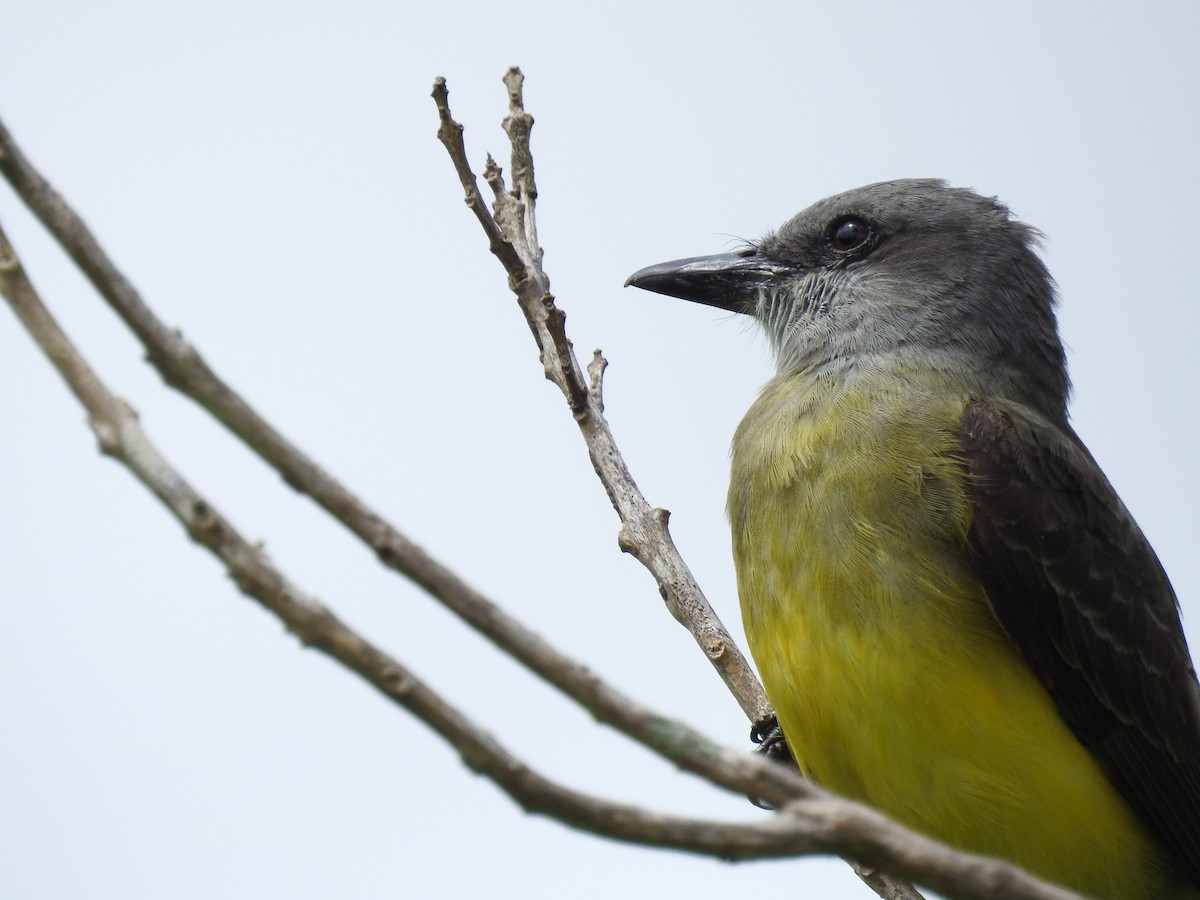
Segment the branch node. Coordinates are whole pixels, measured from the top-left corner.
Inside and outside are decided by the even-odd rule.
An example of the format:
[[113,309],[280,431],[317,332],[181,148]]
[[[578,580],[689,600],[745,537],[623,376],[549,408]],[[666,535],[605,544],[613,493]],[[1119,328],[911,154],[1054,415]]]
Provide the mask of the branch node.
[[637,550],[638,544],[631,528],[628,523],[623,523],[618,532],[617,542],[619,548],[622,552],[627,553],[637,557]]
[[116,424],[105,418],[89,416],[89,426],[96,437],[99,449],[102,454],[116,458],[121,458],[121,442],[119,430]]
[[715,662],[721,660],[728,652],[730,648],[728,643],[723,640],[717,640],[705,645],[704,650],[709,659]]

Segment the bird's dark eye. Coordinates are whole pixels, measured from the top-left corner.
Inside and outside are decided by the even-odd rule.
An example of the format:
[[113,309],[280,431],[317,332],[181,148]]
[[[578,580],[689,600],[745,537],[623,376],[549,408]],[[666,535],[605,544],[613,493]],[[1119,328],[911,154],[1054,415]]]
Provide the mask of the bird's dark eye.
[[844,216],[832,222],[828,230],[830,244],[834,250],[845,252],[856,249],[865,243],[870,236],[871,232],[870,226],[862,219],[854,216]]

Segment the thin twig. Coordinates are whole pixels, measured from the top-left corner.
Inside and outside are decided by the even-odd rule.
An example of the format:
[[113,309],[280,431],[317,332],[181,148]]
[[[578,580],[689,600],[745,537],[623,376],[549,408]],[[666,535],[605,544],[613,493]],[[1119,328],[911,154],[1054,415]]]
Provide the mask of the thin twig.
[[495,195],[495,215],[484,206],[465,149],[461,126],[452,118],[445,79],[435,80],[432,94],[441,122],[438,132],[458,174],[466,202],[483,227],[490,246],[508,274],[508,280],[537,343],[547,378],[560,388],[581,431],[593,466],[622,522],[618,540],[621,549],[634,555],[652,574],[671,614],[692,633],[751,722],[761,721],[771,713],[765,694],[746,660],[710,606],[695,579],[675,547],[667,527],[668,511],[650,506],[640,492],[617,447],[595,392],[589,393],[589,379],[578,362],[565,332],[565,317],[555,304],[547,275],[541,267],[542,252],[537,243],[534,221],[535,194],[529,139],[532,118],[523,110],[520,70],[513,68],[505,76],[511,110],[504,123],[513,145],[513,189],[506,189],[498,168],[490,158],[484,175]]
[[[491,779],[527,811],[546,815],[587,831],[621,840],[731,859],[765,858],[819,852],[848,852],[894,871],[917,874],[948,894],[990,900],[1068,900],[1076,895],[1045,887],[1004,863],[961,855],[894,825],[867,807],[817,795],[787,804],[778,816],[756,824],[728,823],[676,817],[583,794],[553,782],[526,765],[398,662],[349,628],[321,603],[300,590],[272,565],[261,547],[248,541],[168,463],[144,433],[133,410],[103,384],[42,303],[4,233],[0,229],[0,292],[85,408],[103,452],[125,465],[172,513],[192,539],[220,558],[238,587],[277,616],[302,641],[357,673],[392,701],[418,717],[456,748],[467,766]],[[780,768],[743,755],[741,762],[767,770]]]

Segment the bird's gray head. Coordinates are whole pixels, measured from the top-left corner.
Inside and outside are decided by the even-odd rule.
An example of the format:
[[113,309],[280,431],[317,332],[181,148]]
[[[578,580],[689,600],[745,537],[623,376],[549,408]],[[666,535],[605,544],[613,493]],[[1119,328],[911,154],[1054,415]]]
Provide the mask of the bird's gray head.
[[740,252],[674,261],[641,269],[626,284],[754,316],[771,338],[780,372],[840,374],[865,366],[915,366],[945,373],[972,393],[1025,403],[1055,421],[1064,421],[1069,384],[1054,313],[1054,284],[1034,249],[1039,234],[1014,218],[1000,202],[938,181],[913,179],[874,184],[823,199]]

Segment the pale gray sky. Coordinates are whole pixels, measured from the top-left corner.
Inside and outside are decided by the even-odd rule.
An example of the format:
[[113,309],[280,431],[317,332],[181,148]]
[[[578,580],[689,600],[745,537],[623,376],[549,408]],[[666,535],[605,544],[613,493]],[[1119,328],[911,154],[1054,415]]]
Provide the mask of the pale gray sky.
[[[578,351],[606,350],[610,421],[649,501],[672,509],[674,536],[730,627],[738,619],[723,507],[729,436],[770,367],[763,341],[723,313],[620,287],[633,269],[669,258],[719,251],[774,226],[818,197],[882,178],[933,175],[998,196],[1045,234],[1076,386],[1073,421],[1154,543],[1179,592],[1194,644],[1200,621],[1195,337],[1200,325],[1194,278],[1200,14],[1192,3],[1037,3],[501,4],[25,2],[10,4],[0,36],[0,113],[32,159],[81,212],[161,317],[184,330],[213,365],[283,430],[430,550],[541,632],[629,691],[733,746],[745,746],[747,726],[701,655],[662,608],[650,578],[616,547],[616,524],[561,399],[543,379],[526,329],[437,140],[430,84],[444,74],[473,159],[505,152],[503,70],[518,63],[527,75],[546,262]],[[426,731],[358,681],[285,635],[119,466],[99,456],[80,409],[8,312],[0,313],[2,400],[0,556],[0,896],[25,898],[458,897],[713,897],[765,892],[812,898],[870,896],[838,862],[733,865],[607,843],[525,815]],[[519,754],[569,784],[680,813],[753,818],[746,802],[708,790],[598,728],[394,576],[183,399],[164,389],[135,344],[5,188],[0,190],[0,218],[60,321],[184,473],[295,578],[473,714]]]

